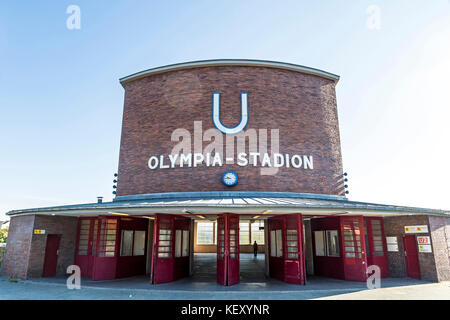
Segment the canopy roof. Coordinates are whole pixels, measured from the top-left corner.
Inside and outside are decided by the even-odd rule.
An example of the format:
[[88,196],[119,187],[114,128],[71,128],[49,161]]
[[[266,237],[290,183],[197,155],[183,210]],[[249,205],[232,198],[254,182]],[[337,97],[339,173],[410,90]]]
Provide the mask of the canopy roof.
[[300,213],[306,215],[353,215],[376,216],[411,215],[436,215],[450,217],[450,211],[421,208],[350,201],[346,198],[341,196],[295,193],[261,192],[188,192],[182,193],[149,194],[117,197],[111,202],[79,204],[18,210],[14,210],[7,213],[8,216],[28,215],[38,214],[43,215],[88,216],[123,214],[132,215],[150,215],[158,213],[173,214],[180,214],[188,216],[205,215],[216,215],[222,213],[233,213],[245,215],[258,215],[265,217],[281,214]]

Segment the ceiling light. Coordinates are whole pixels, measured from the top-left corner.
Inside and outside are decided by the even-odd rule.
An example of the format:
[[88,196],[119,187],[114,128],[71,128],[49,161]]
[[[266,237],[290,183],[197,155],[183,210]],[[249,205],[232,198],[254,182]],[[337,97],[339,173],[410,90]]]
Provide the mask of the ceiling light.
[[128,216],[129,214],[124,213],[112,212],[108,212],[109,214],[118,215]]

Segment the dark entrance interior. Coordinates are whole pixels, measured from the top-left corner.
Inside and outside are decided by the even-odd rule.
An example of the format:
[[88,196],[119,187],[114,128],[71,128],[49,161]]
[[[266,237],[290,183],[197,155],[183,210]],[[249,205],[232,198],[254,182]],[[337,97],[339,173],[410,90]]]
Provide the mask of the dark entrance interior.
[[[264,233],[264,220],[255,220],[248,217],[231,214],[220,214],[222,215],[204,217],[203,221],[199,219],[195,221],[194,234],[194,246],[193,267],[192,280],[198,282],[216,282],[219,284],[227,286],[239,283],[254,283],[263,282],[267,279],[265,262],[266,264]],[[253,242],[257,241],[258,247],[258,252],[255,258],[253,252]]]

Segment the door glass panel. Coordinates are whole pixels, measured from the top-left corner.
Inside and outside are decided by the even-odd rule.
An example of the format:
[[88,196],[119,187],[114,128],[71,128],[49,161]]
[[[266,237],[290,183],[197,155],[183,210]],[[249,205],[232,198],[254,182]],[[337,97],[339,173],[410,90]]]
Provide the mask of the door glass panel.
[[79,239],[78,242],[78,255],[87,255],[88,253],[88,246],[89,242],[90,230],[91,220],[89,219],[84,219],[80,221]]
[[250,222],[248,221],[243,221],[239,223],[239,240],[240,244],[246,245],[250,244]]
[[288,241],[286,242],[287,248],[287,255],[289,259],[298,259],[298,241],[297,230],[286,230],[286,237]]
[[131,230],[122,230],[121,235],[121,243],[120,256],[130,256],[132,255],[133,235],[133,231]]
[[101,219],[100,228],[100,235],[98,252],[98,256],[103,257],[113,257],[115,254],[115,249],[117,229],[117,221],[114,219]]
[[176,230],[175,235],[175,257],[181,257],[181,250],[182,234],[182,230]]
[[[230,258],[231,259],[236,259],[239,251],[238,246],[239,241],[240,237],[240,224],[238,218],[231,217],[229,221],[230,227],[229,234],[230,232],[229,238]],[[247,232],[249,227],[249,222],[247,222]]]
[[182,256],[184,257],[189,256],[189,244],[190,246],[189,239],[189,230],[183,230],[182,250]]
[[275,230],[271,230],[270,233],[270,248],[271,250],[270,255],[274,257],[276,257],[276,232]]
[[282,243],[282,230],[280,229],[278,230],[276,230],[276,257],[281,257],[283,256]]
[[382,236],[381,221],[379,220],[371,220],[372,234],[373,239],[372,239],[374,246],[374,255],[377,256],[384,256],[384,240]]
[[348,258],[362,257],[361,250],[361,245],[359,223],[359,219],[344,219],[343,226],[344,232],[344,236],[352,237],[353,241],[348,241],[351,239],[345,239],[344,243],[344,247],[345,257]]
[[133,256],[140,256],[145,255],[145,247],[146,231],[135,231],[134,234]]
[[94,256],[96,255],[97,235],[98,237],[98,219],[95,219],[94,221],[94,225],[92,241],[92,246],[91,255]]
[[224,259],[225,257],[225,252],[224,248],[225,244],[225,238],[224,223],[222,219],[219,219],[218,222],[218,238],[217,242],[218,254],[218,258],[220,259]]
[[214,231],[214,223],[212,222],[198,222],[197,225],[197,244],[202,245],[214,244],[214,239],[213,235]]
[[253,222],[251,225],[251,240],[252,244],[255,240],[259,246],[260,245],[264,244],[264,229],[261,230],[259,229],[264,227],[264,222],[262,221],[256,221],[258,222]]
[[160,224],[159,233],[159,239],[163,238],[164,239],[166,240],[162,241],[158,241],[158,258],[170,258],[171,256],[172,242],[172,230],[168,229],[169,225],[170,224],[166,223],[161,225]]
[[315,245],[316,256],[324,256],[326,255],[325,240],[325,235],[324,231],[314,231]]
[[340,255],[339,244],[338,231],[336,230],[328,230],[326,231],[327,243],[327,250],[328,256],[339,257]]

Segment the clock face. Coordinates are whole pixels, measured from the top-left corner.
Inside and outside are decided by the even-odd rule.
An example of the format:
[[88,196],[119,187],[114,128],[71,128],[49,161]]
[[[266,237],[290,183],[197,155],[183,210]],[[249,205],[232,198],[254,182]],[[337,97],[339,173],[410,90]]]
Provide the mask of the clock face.
[[224,173],[222,179],[223,183],[227,186],[232,186],[236,185],[238,181],[238,177],[236,173],[232,171],[228,171]]

